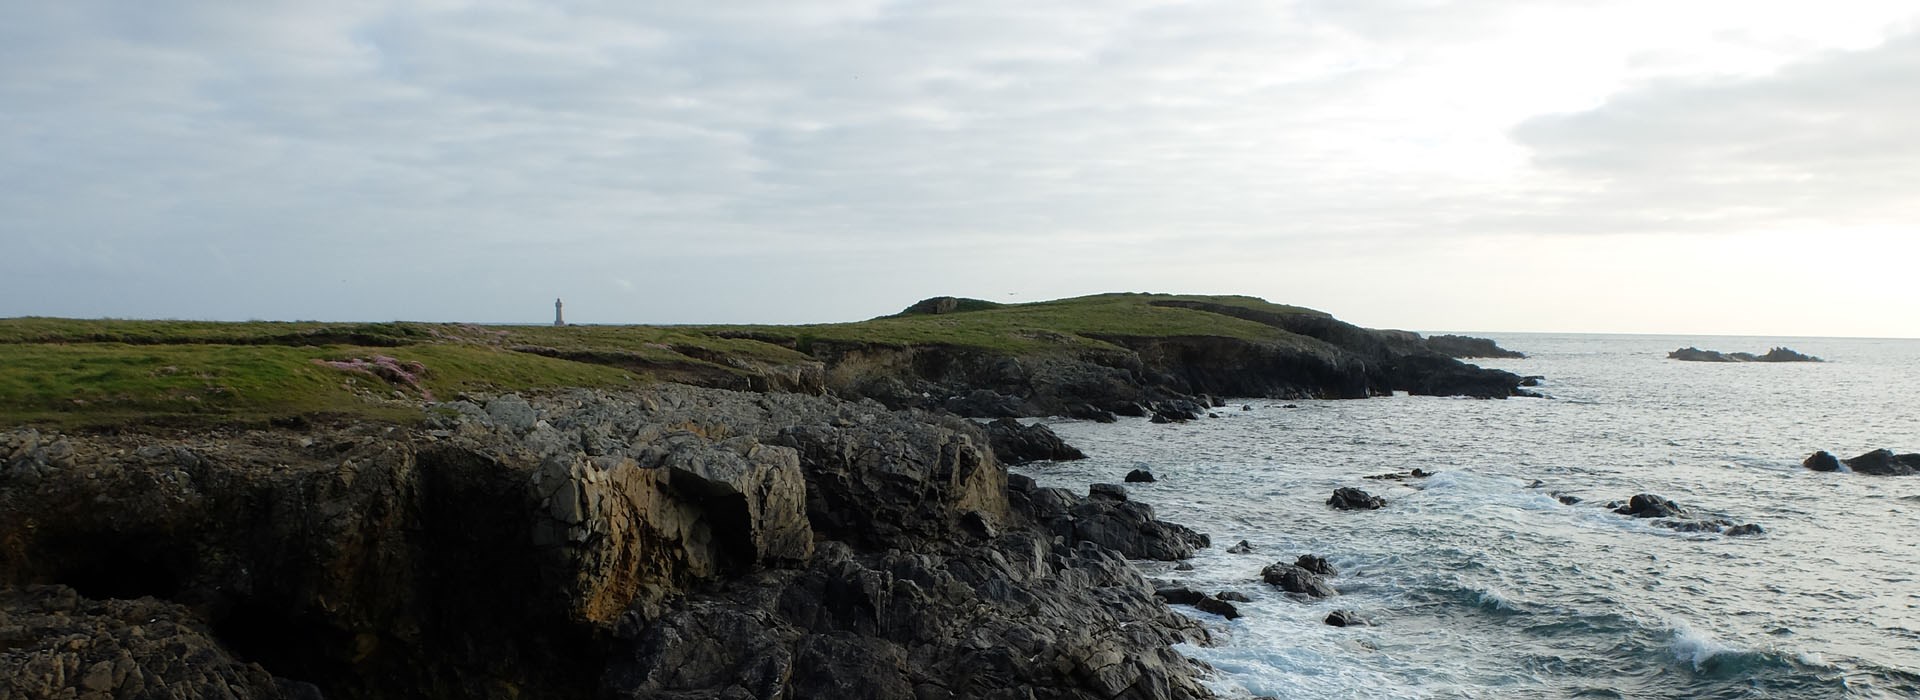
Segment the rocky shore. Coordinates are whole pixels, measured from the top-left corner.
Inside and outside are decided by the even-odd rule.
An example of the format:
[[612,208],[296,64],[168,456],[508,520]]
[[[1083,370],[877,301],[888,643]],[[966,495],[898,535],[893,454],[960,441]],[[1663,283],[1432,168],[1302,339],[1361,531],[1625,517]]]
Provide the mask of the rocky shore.
[[1740,352],[1727,353],[1718,351],[1704,350],[1693,347],[1686,347],[1670,352],[1667,358],[1681,361],[1726,363],[1735,362],[1762,362],[1766,363],[1803,362],[1820,363],[1822,359],[1804,354],[1785,347],[1776,347],[1763,354]]
[[263,430],[142,430],[68,435],[19,429],[0,436],[0,698],[433,698],[1200,698],[1204,670],[1169,645],[1208,640],[1204,628],[1167,608],[1125,559],[1189,557],[1205,536],[1159,520],[1116,485],[1077,495],[1007,474],[974,422],[873,404],[790,394],[750,394],[667,385],[638,392],[567,391],[532,397],[505,395],[438,403],[420,426],[354,421]]

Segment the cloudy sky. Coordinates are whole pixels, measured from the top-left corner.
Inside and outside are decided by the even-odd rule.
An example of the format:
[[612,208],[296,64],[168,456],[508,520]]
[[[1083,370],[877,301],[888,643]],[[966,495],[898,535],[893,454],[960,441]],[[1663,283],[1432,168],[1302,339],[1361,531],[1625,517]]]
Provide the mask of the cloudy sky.
[[1051,3],[1030,0],[627,2],[123,2],[0,0],[0,316],[543,321],[558,295],[578,322],[805,322],[869,318],[942,293],[1017,302],[1105,291],[1235,292],[1320,308],[1364,325],[1428,330],[1652,332],[1920,336],[1920,9],[1909,0],[1794,2],[1743,0],[1346,0]]

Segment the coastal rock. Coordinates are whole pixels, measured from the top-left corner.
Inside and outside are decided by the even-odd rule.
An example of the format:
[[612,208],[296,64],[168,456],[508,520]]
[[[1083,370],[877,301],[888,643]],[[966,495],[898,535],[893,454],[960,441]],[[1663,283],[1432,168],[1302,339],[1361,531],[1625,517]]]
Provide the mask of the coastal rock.
[[1491,339],[1457,335],[1434,335],[1426,338],[1424,342],[1427,349],[1449,357],[1460,359],[1477,358],[1497,358],[1524,359],[1526,354],[1501,348]]
[[1857,473],[1884,476],[1901,476],[1912,475],[1920,470],[1920,454],[1896,454],[1886,449],[1878,449],[1843,461],[1850,470]]
[[1336,570],[1325,558],[1310,554],[1303,554],[1296,560],[1295,566],[1319,575],[1328,576],[1336,575]]
[[[1142,502],[1060,495],[1005,472],[988,453],[983,428],[957,418],[794,394],[751,394],[662,386],[634,393],[575,391],[433,411],[418,429],[377,423],[308,426],[295,436],[283,430],[126,431],[77,437],[0,433],[9,475],[30,460],[36,481],[0,476],[0,639],[0,695],[23,697],[147,697],[158,686],[191,697],[611,697],[1207,697],[1199,667],[1169,647],[1207,639],[1203,628],[1159,604],[1124,556],[1187,557],[1205,536],[1156,519]],[[61,469],[39,454],[62,439],[71,449]]]
[[1047,426],[1040,424],[1025,425],[1013,418],[1001,418],[988,423],[985,428],[989,442],[996,457],[1004,464],[1015,465],[1038,461],[1067,461],[1083,459],[1087,456],[1078,449],[1067,444]]
[[1820,358],[1806,355],[1784,347],[1776,347],[1761,355],[1742,352],[1725,353],[1717,351],[1703,350],[1693,347],[1687,347],[1670,352],[1667,358],[1681,361],[1726,363],[1733,362],[1810,362],[1814,363],[1823,362]]
[[1248,554],[1254,552],[1254,547],[1248,540],[1242,540],[1225,550],[1230,554]]
[[1278,562],[1264,568],[1261,573],[1262,581],[1288,592],[1316,598],[1331,597],[1339,593],[1320,575],[1294,564],[1283,562]]
[[1810,470],[1822,472],[1832,472],[1839,471],[1842,467],[1842,461],[1831,453],[1823,450],[1815,453],[1803,461],[1803,466]]
[[1124,478],[1125,483],[1153,483],[1157,481],[1154,475],[1149,471],[1142,469],[1132,469]]
[[1656,495],[1643,493],[1632,496],[1628,504],[1614,509],[1615,513],[1641,518],[1665,518],[1688,517],[1687,511],[1671,500]]
[[1354,611],[1342,609],[1332,612],[1323,620],[1326,625],[1338,627],[1365,626],[1371,623]]
[[1436,472],[1430,472],[1417,468],[1415,468],[1407,472],[1402,472],[1371,475],[1362,478],[1372,480],[1386,480],[1399,481],[1411,479],[1427,478],[1434,475]]
[[1728,536],[1751,536],[1763,534],[1766,532],[1761,525],[1748,523],[1729,527],[1722,530],[1722,534]]
[[1200,600],[1193,604],[1195,608],[1201,611],[1217,615],[1230,620],[1239,618],[1241,615],[1233,604],[1221,599],[1209,597]]
[[1112,423],[1117,422],[1117,417],[1114,412],[1098,408],[1090,404],[1082,403],[1071,406],[1065,414],[1069,417],[1079,419],[1090,420],[1100,423]]
[[1224,601],[1243,603],[1252,602],[1250,597],[1244,593],[1237,591],[1230,590],[1218,592],[1215,597]]
[[1368,510],[1377,509],[1385,506],[1386,502],[1383,498],[1377,497],[1357,488],[1347,487],[1341,487],[1334,492],[1327,502],[1329,506],[1339,510]]
[[[973,418],[1011,418],[1025,415],[1027,411],[1020,399],[985,389],[976,389],[946,399],[939,407],[956,415]],[[862,395],[885,401],[890,397],[890,393],[877,395],[864,392]]]

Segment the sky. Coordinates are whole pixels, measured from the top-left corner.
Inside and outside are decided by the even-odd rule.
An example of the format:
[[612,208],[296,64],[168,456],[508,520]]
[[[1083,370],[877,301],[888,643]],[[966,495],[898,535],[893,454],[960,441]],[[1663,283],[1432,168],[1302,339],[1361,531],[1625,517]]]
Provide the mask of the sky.
[[145,2],[0,0],[0,316],[542,322],[562,296],[570,321],[590,323],[805,323],[872,318],[939,294],[1018,302],[1114,291],[1245,294],[1317,308],[1361,325],[1434,331],[1542,331],[1920,337],[1920,7],[1909,0],[1655,0],[890,1],[568,2]]

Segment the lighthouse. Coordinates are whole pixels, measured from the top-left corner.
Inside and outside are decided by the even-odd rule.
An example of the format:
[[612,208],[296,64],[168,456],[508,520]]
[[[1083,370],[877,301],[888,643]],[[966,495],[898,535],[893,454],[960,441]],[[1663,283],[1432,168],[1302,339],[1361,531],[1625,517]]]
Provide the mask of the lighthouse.
[[561,299],[556,298],[555,303],[555,317],[553,325],[556,327],[564,327],[566,324],[563,315],[563,305]]

